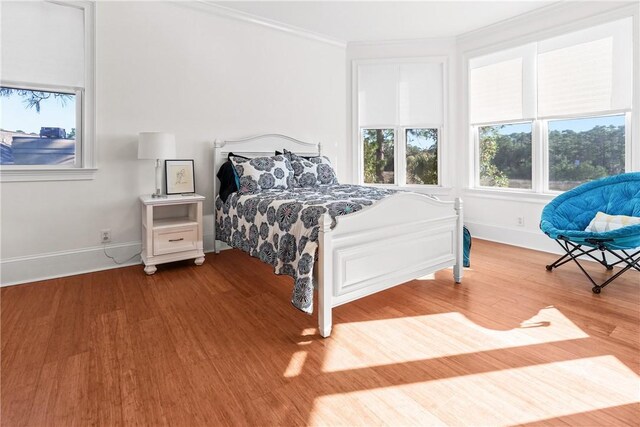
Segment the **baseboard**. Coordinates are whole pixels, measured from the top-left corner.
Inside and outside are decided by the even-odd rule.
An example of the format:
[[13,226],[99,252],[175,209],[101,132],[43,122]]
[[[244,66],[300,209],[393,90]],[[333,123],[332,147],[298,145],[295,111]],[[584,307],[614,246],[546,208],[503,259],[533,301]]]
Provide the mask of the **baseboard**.
[[533,231],[518,227],[506,227],[474,221],[465,221],[465,226],[467,226],[473,237],[490,241],[556,254],[562,253],[561,248],[550,238],[540,231]]
[[[480,222],[469,221],[465,221],[465,224],[469,229],[473,237],[494,242],[536,250],[553,254],[563,255],[565,253],[556,242],[540,231],[536,232],[514,227],[505,227],[488,224]],[[606,260],[611,263],[619,261],[614,257],[606,253]],[[584,256],[579,259],[590,262],[596,262],[590,258]]]
[[[40,254],[28,256],[9,258],[0,260],[0,287],[58,278],[128,266],[142,264],[139,256],[123,264],[117,264],[105,255],[103,246],[95,246],[75,250],[54,252]],[[107,245],[107,253],[119,260],[126,260],[140,251],[141,245],[140,241]],[[213,252],[213,234],[203,236],[205,252]]]

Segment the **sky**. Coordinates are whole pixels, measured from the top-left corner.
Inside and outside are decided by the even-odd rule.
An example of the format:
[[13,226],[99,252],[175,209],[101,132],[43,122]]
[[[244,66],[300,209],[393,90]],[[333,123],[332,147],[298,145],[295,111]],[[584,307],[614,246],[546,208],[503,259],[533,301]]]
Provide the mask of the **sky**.
[[437,141],[431,138],[426,138],[419,136],[417,136],[411,132],[407,132],[407,144],[419,147],[422,149],[428,149],[432,148]]
[[75,126],[75,96],[63,106],[58,99],[50,98],[41,102],[41,108],[40,113],[36,112],[35,108],[27,108],[23,98],[14,93],[9,97],[0,97],[0,128],[10,131],[21,130],[28,133],[34,133],[39,134],[41,127],[62,127],[68,134]]

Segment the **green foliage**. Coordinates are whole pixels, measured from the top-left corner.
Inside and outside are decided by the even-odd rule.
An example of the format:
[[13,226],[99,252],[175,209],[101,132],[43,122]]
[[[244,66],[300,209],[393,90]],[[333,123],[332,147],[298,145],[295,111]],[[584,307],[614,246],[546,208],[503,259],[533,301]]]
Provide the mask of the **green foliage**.
[[[407,130],[407,145],[406,149],[407,163],[406,176],[407,184],[417,184],[438,185],[438,169],[437,146],[438,135],[437,129],[429,128],[423,128],[421,129],[413,129]],[[415,138],[433,142],[433,146],[428,148],[423,148],[419,146],[411,144],[411,140]]]
[[624,172],[625,157],[624,126],[597,126],[590,130],[581,132],[577,132],[570,130],[559,131],[555,130],[549,133],[549,161],[550,167],[549,174],[550,188],[558,190],[565,190],[587,181]]
[[[581,183],[595,179],[624,172],[625,151],[624,138],[624,126],[598,126],[586,131],[576,132],[572,130],[554,131],[549,132],[549,185],[551,189],[563,191],[572,188]],[[532,177],[531,132],[512,133],[504,136],[498,132],[506,126],[500,125],[479,128],[480,146],[480,180],[482,186],[507,187],[521,187],[527,184],[529,189]]]
[[497,165],[495,159],[498,152],[498,142],[501,136],[498,132],[504,126],[490,126],[479,128],[480,150],[480,182],[482,186],[509,187],[509,180],[502,167],[508,167],[508,165]]
[[4,87],[0,87],[0,96],[5,97],[9,97],[15,94],[22,97],[27,109],[34,108],[39,113],[41,109],[41,102],[52,97],[52,96],[59,101],[62,106],[65,106],[67,102],[72,99],[72,95],[68,94],[51,92],[37,91]]
[[76,128],[72,128],[68,135],[67,134],[67,139],[75,139],[76,137]]
[[394,129],[363,129],[362,134],[364,149],[364,181],[367,183],[393,183],[394,159]]

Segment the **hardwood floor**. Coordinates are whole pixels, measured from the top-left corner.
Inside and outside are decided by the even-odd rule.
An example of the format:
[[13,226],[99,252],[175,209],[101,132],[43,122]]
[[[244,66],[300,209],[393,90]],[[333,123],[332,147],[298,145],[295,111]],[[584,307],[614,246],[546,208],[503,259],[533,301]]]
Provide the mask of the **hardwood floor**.
[[[144,276],[141,265],[1,289],[1,393],[1,421],[3,426],[88,425],[352,425],[507,425],[530,424],[563,425],[639,425],[640,416],[640,274],[634,272],[621,277],[598,296],[575,266],[569,264],[549,274],[544,267],[554,255],[475,240],[471,264],[461,285],[453,285],[451,271],[444,271],[335,309],[334,332],[329,340],[318,337],[316,316],[307,316],[290,306],[291,279],[273,275],[268,266],[235,250],[207,256],[203,267],[187,262],[160,267],[154,276]],[[593,264],[590,268],[603,278],[610,274]]]

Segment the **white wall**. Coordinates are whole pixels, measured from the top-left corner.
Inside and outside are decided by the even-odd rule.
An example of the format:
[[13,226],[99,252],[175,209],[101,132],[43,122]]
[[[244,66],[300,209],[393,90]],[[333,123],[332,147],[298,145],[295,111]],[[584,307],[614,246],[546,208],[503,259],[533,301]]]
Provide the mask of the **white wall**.
[[[398,42],[364,43],[350,43],[347,47],[347,113],[347,141],[351,141],[349,155],[350,164],[355,166],[356,145],[358,141],[354,141],[353,131],[356,124],[353,120],[353,103],[358,101],[352,97],[352,79],[353,61],[360,59],[404,58],[419,57],[447,57],[447,80],[446,95],[449,101],[445,129],[445,139],[441,154],[443,181],[446,188],[441,190],[430,188],[429,192],[436,193],[444,198],[452,197],[458,184],[457,180],[458,176],[455,151],[457,137],[455,121],[457,117],[455,106],[449,100],[456,100],[456,87],[457,67],[456,44],[455,38],[441,38]],[[357,182],[357,171],[352,168],[351,182]]]
[[[629,16],[629,11],[635,11],[634,34],[634,106],[640,105],[640,55],[638,51],[638,2],[629,8],[630,3],[614,2],[566,2],[548,7],[463,36],[458,38],[458,75],[456,80],[458,89],[457,98],[453,103],[457,105],[459,131],[456,151],[460,154],[458,167],[461,183],[459,190],[465,206],[465,221],[473,235],[486,239],[558,253],[559,247],[539,230],[539,223],[542,210],[552,197],[538,195],[524,196],[520,194],[508,195],[468,189],[472,155],[468,132],[466,86],[466,57],[474,53],[495,51],[524,44],[533,41],[591,26],[624,16]],[[632,141],[633,163],[630,170],[640,170],[640,118],[636,112],[632,125]],[[517,226],[517,217],[524,217],[524,226]]]
[[140,232],[139,194],[152,192],[154,187],[154,161],[137,161],[137,134],[141,131],[168,131],[176,133],[178,158],[195,158],[197,192],[208,197],[205,206],[205,246],[210,247],[212,228],[212,142],[214,138],[229,139],[271,132],[283,133],[304,140],[323,143],[323,151],[337,162],[340,179],[346,179],[348,152],[345,142],[345,48],[206,12],[209,6],[154,2],[98,2],[96,6],[97,134],[99,171],[93,181],[3,183],[1,190],[1,224],[2,283],[6,284],[111,267],[113,263],[105,257],[99,244],[99,230],[111,227],[115,246],[109,251],[125,258],[139,250]]

